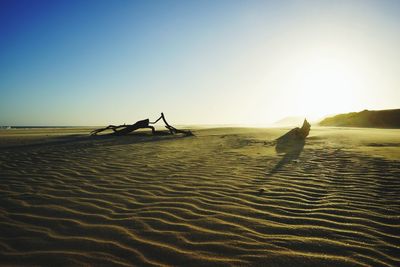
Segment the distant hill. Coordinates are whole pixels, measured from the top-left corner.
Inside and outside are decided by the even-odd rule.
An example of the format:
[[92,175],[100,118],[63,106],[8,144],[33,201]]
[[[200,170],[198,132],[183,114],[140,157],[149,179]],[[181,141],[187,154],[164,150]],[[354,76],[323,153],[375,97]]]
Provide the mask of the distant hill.
[[319,125],[324,126],[336,126],[359,127],[386,128],[400,128],[400,109],[394,109],[390,110],[380,110],[374,111],[366,110],[359,112],[353,112],[345,114],[341,114],[331,117],[326,118],[319,123]]

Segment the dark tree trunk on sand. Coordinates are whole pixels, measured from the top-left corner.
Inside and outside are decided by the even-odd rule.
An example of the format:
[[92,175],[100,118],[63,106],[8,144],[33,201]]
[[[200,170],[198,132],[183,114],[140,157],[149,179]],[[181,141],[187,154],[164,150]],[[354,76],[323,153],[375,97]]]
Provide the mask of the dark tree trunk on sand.
[[130,125],[123,124],[125,125],[117,125],[119,126],[110,125],[104,128],[97,129],[91,132],[90,134],[92,135],[96,135],[101,132],[108,130],[112,130],[113,131],[112,135],[126,135],[130,133],[139,129],[151,129],[153,135],[157,133],[154,127],[149,124],[153,124],[157,123],[161,118],[165,124],[165,127],[169,130],[170,134],[174,134],[181,133],[187,136],[189,136],[193,135],[191,131],[187,130],[180,130],[168,124],[163,113],[161,113],[161,116],[154,122],[150,122],[150,120],[148,119],[138,121],[135,123]]
[[305,119],[303,124],[301,128],[297,127],[292,129],[288,132],[277,139],[276,140],[276,146],[275,148],[278,153],[289,153],[296,154],[298,151],[298,155],[304,146],[306,137],[307,137],[310,131],[311,126],[306,119]]
[[169,130],[171,134],[181,133],[185,135],[189,135],[187,136],[193,135],[191,131],[185,130],[181,130],[177,129],[174,127],[168,124],[168,122],[167,122],[163,113],[161,113],[161,116],[156,122],[161,118],[164,122],[165,123],[165,127]]
[[290,139],[297,139],[304,140],[308,135],[310,131],[311,126],[306,119],[305,119],[301,128],[298,127],[294,128],[282,136],[277,139],[279,142],[279,140]]

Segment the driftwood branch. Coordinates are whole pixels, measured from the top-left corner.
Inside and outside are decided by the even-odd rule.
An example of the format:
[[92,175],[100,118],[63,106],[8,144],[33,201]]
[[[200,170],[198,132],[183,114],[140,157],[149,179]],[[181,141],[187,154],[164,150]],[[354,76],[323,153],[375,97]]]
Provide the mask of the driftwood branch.
[[165,118],[165,117],[163,113],[161,113],[161,116],[157,121],[160,119],[162,119],[164,121],[165,125],[165,127],[169,130],[171,134],[181,133],[188,136],[193,135],[193,133],[191,131],[187,130],[181,130],[177,129],[169,124],[168,123]]
[[147,128],[152,130],[152,135],[157,134],[157,132],[154,127],[149,124],[154,124],[158,122],[158,121],[162,119],[165,124],[165,126],[169,131],[172,135],[179,133],[189,136],[193,135],[192,131],[186,130],[181,130],[177,129],[169,124],[168,124],[163,113],[161,113],[161,115],[156,121],[152,122],[149,121],[149,119],[141,120],[137,122],[134,124],[130,124],[126,125],[126,124],[116,126],[114,125],[110,125],[104,128],[97,129],[93,130],[90,134],[92,135],[96,135],[101,132],[108,130],[112,130],[113,131],[112,135],[126,135],[130,133],[139,129],[143,129]]

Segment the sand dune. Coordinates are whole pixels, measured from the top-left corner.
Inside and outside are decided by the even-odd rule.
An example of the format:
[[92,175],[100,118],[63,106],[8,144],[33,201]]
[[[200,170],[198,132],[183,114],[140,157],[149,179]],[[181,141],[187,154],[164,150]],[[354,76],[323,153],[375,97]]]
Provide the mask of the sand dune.
[[83,135],[86,130],[72,130],[65,136],[60,131],[46,132],[1,131],[0,154],[0,263],[4,265],[115,265],[198,266],[202,265],[267,266],[400,266],[400,130],[313,128],[303,148],[281,154],[276,153],[273,140],[285,133],[286,129],[215,128],[195,130],[196,136],[186,138],[163,136],[152,137],[141,134],[128,136],[91,138]]

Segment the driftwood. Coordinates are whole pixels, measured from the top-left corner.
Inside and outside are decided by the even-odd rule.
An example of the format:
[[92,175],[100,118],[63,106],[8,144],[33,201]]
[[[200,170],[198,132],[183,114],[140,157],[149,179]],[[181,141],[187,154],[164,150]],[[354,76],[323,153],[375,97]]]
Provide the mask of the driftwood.
[[311,126],[307,120],[305,119],[301,128],[297,127],[292,129],[291,130],[280,137],[276,139],[276,146],[275,148],[278,153],[291,153],[295,151],[301,151],[303,148],[305,144],[305,140],[308,135],[310,131]]
[[154,126],[149,125],[154,124],[158,122],[158,121],[162,119],[165,124],[165,127],[170,131],[168,132],[172,135],[179,133],[181,133],[187,136],[190,136],[194,134],[191,131],[187,130],[181,130],[177,129],[169,124],[168,124],[163,113],[161,113],[161,115],[156,121],[152,122],[151,123],[149,119],[140,120],[133,124],[125,124],[116,126],[112,125],[107,126],[107,127],[94,130],[89,134],[94,135],[96,135],[101,132],[108,130],[112,130],[113,131],[112,135],[126,135],[130,133],[139,129],[151,129],[153,135],[159,133],[155,130]]
[[310,131],[311,126],[307,120],[305,119],[301,128],[298,127],[294,128],[282,136],[277,139],[277,141],[287,139],[302,139],[304,140],[308,135]]
[[158,122],[161,118],[165,124],[165,127],[169,130],[171,134],[181,133],[188,136],[193,135],[193,133],[191,131],[187,130],[181,130],[177,129],[174,127],[168,124],[163,113],[162,112],[160,118],[157,119],[154,123],[154,124]]

